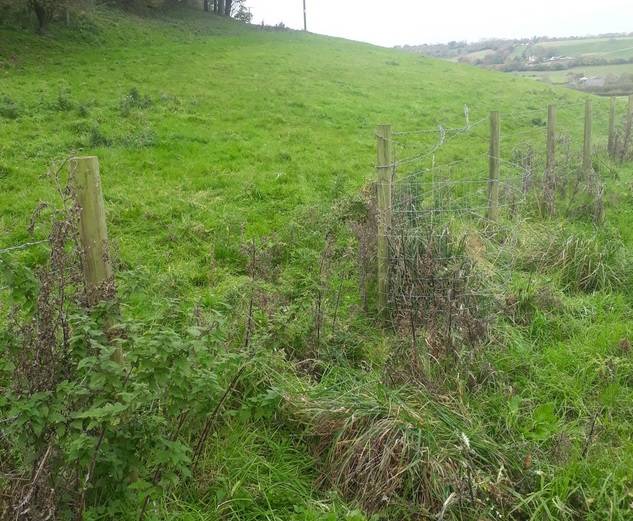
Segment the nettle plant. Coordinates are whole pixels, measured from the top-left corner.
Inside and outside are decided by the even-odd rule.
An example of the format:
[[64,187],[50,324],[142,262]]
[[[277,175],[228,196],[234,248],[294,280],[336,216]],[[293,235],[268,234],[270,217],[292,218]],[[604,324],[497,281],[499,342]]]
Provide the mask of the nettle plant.
[[192,473],[192,462],[199,457],[215,421],[244,367],[244,351],[227,349],[223,323],[198,324],[178,330],[121,319],[114,300],[88,309],[81,279],[80,256],[76,246],[77,209],[69,204],[62,217],[55,217],[49,240],[51,253],[45,265],[35,270],[7,260],[0,263],[0,273],[11,309],[0,321],[0,518],[32,520],[67,518],[83,519],[88,513],[113,515],[136,504],[141,518],[150,510],[154,499]]

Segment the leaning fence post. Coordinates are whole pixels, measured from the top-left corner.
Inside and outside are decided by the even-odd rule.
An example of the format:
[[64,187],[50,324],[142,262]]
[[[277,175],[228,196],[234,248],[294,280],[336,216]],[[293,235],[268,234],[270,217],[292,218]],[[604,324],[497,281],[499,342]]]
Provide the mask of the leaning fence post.
[[109,253],[105,209],[100,178],[98,157],[91,156],[70,158],[70,173],[76,194],[77,203],[79,207],[79,215],[80,239],[83,252],[82,259],[84,277],[89,305],[93,306],[112,295],[113,283],[113,273]]
[[392,137],[392,130],[390,125],[381,125],[376,128],[377,144],[377,194],[378,216],[377,259],[378,267],[377,271],[378,283],[378,308],[379,314],[384,316],[387,310],[389,287],[388,273],[389,263],[389,246],[388,235],[391,224],[392,214],[392,176],[394,169],[394,162],[391,135]]
[[487,218],[492,221],[496,221],[498,218],[499,181],[500,165],[500,116],[498,111],[494,111],[490,113],[490,137],[489,160],[488,200],[488,209]]
[[555,165],[556,137],[556,106],[551,103],[548,107],[547,137],[546,154],[546,165],[544,185],[544,201],[546,212],[550,215],[554,214],[554,206],[556,178]]
[[582,178],[587,180],[590,176],[592,171],[592,103],[590,99],[587,99],[585,105],[585,117],[584,134],[583,157]]
[[615,121],[616,117],[616,98],[612,96],[610,99],[609,124],[608,129],[608,154],[610,158],[615,158],[615,133],[616,125]]

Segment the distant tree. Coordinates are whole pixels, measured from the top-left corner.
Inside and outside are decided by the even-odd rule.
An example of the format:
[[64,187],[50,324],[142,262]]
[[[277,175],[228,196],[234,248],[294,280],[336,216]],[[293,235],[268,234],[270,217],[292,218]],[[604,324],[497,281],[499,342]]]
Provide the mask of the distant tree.
[[39,32],[44,32],[51,21],[59,14],[64,12],[69,6],[72,0],[0,0],[0,8],[4,8],[15,13],[19,13],[29,11],[35,15],[37,22],[37,28]]
[[235,19],[242,22],[247,23],[251,22],[253,17],[250,11],[246,5],[246,0],[232,0],[231,6],[231,10],[230,15]]
[[38,22],[38,31],[43,32],[46,28],[49,22],[52,20],[55,13],[56,3],[54,0],[28,0],[28,4],[35,14]]
[[[246,0],[213,0],[213,12],[223,16],[232,17],[237,20],[247,23],[251,23],[252,17],[250,11],[246,6]],[[205,3],[205,10],[207,10],[207,4]],[[208,2],[211,0],[206,0],[204,2]]]

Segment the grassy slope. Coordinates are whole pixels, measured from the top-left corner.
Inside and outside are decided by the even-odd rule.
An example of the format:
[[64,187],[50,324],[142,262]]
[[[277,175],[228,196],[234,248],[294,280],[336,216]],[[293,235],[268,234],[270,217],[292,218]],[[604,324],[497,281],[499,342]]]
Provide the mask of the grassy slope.
[[[300,247],[286,258],[289,280],[317,255],[323,241],[322,215],[338,197],[358,191],[373,175],[375,124],[388,120],[402,129],[461,124],[464,103],[470,106],[472,122],[485,117],[492,108],[519,115],[506,118],[506,133],[530,123],[535,115],[521,111],[542,109],[549,102],[567,103],[581,100],[578,94],[503,75],[351,42],[296,33],[267,33],[187,12],[165,20],[135,20],[106,11],[98,14],[96,27],[86,23],[81,35],[61,34],[43,38],[0,29],[0,52],[7,63],[0,73],[0,93],[17,102],[18,119],[0,119],[0,248],[28,240],[26,229],[31,211],[39,200],[55,201],[50,182],[40,176],[52,161],[77,153],[100,156],[111,233],[119,263],[119,280],[129,313],[153,320],[179,320],[197,303],[205,313],[224,313],[233,306],[245,263],[239,248],[242,237],[273,234],[283,242],[302,234]],[[626,294],[564,295],[566,313],[541,313],[529,326],[501,334],[507,348],[492,352],[489,360],[500,373],[500,383],[460,396],[465,408],[494,436],[521,455],[534,439],[545,454],[535,467],[542,482],[528,504],[536,518],[562,519],[570,505],[592,512],[592,519],[624,519],[631,464],[631,362],[617,351],[618,340],[632,335],[630,297]],[[206,499],[169,502],[167,507],[180,519],[215,519],[207,498],[239,492],[238,518],[313,519],[295,505],[319,511],[324,504],[345,510],[339,500],[314,487],[314,460],[298,438],[281,428],[231,422],[218,438],[217,451],[209,455],[209,473],[217,478],[209,484]],[[591,416],[598,407],[606,407],[595,448],[586,459],[580,455]],[[445,152],[444,160],[485,152],[487,142],[480,136]],[[628,208],[610,214],[610,229],[631,244]],[[546,457],[557,433],[570,440],[569,456],[556,461]],[[365,344],[371,361],[371,347],[392,342],[366,326],[355,341]],[[147,108],[120,109],[132,87],[153,100]],[[10,256],[14,262],[37,263],[44,251],[33,250]],[[578,115],[562,113],[562,123],[577,136],[582,123]],[[335,375],[317,386],[324,391],[346,388]],[[604,103],[596,101],[597,128],[604,128]],[[349,369],[356,379],[374,378]]]

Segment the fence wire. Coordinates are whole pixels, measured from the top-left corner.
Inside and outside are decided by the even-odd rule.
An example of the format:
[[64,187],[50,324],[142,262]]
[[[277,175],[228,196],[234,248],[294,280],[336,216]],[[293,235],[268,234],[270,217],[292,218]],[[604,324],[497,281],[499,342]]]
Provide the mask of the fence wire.
[[[391,187],[392,203],[388,226],[381,227],[388,246],[389,290],[388,305],[396,324],[424,325],[431,330],[444,332],[441,336],[451,346],[457,340],[474,341],[482,336],[482,317],[503,297],[501,279],[511,273],[516,261],[517,228],[516,222],[545,214],[554,215],[558,206],[568,206],[570,198],[581,190],[594,196],[605,192],[596,172],[584,178],[579,174],[582,167],[584,101],[559,104],[556,111],[555,162],[547,170],[548,108],[537,108],[501,115],[501,152],[499,158],[490,156],[490,131],[487,116],[470,123],[470,108],[464,108],[464,127],[446,126],[393,131],[391,143],[393,156]],[[499,166],[497,179],[489,179],[490,165],[494,160]],[[606,121],[600,117],[593,120],[594,130],[606,128]],[[594,138],[594,148],[601,147],[603,143]],[[496,200],[494,216],[491,212],[492,200]]]

